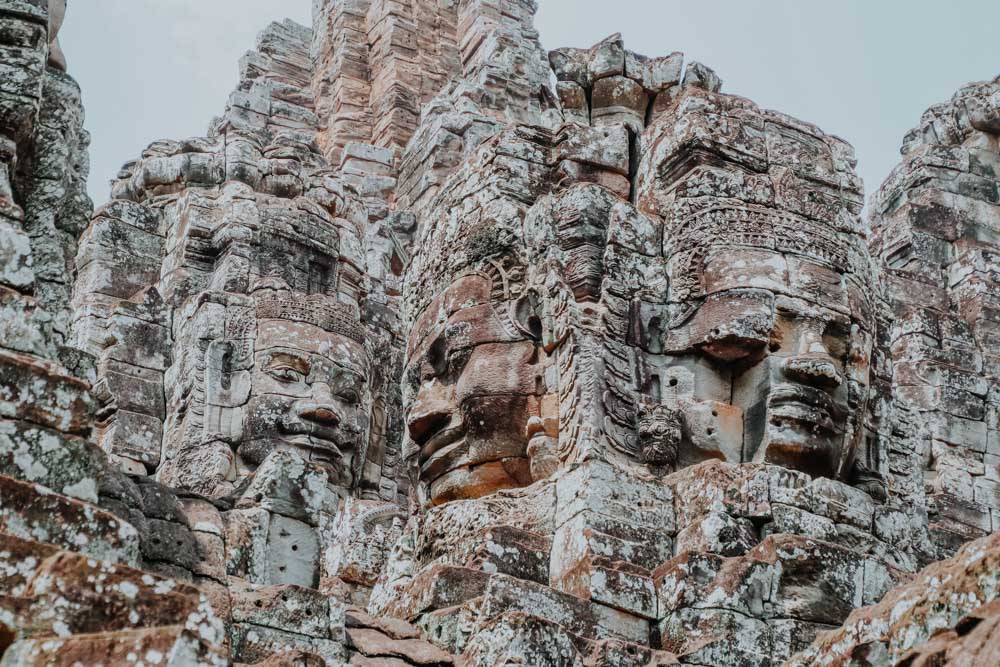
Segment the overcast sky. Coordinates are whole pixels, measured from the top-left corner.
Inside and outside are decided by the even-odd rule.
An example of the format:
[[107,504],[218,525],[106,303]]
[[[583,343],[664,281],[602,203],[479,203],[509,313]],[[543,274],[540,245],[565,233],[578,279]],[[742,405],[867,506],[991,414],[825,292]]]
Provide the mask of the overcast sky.
[[[1000,73],[1000,2],[993,0],[549,0],[541,0],[536,23],[546,48],[591,45],[614,31],[623,32],[627,48],[652,56],[679,51],[714,68],[724,80],[724,90],[814,123],[854,144],[868,193],[875,189],[899,158],[900,139],[929,105],[946,100],[963,83],[991,78]],[[108,199],[108,183],[120,166],[156,139],[203,135],[211,118],[220,113],[237,79],[237,59],[254,44],[256,33],[271,21],[289,18],[308,24],[312,0],[71,0],[61,38],[71,73],[82,84],[88,129],[93,133],[90,191],[97,205]]]

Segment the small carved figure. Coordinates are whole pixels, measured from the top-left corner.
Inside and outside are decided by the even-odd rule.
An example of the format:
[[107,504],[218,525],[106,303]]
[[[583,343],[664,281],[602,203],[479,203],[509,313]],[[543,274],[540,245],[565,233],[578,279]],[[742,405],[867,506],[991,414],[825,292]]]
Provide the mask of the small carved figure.
[[664,405],[642,403],[639,407],[637,427],[641,460],[645,463],[656,466],[673,467],[677,464],[678,452],[683,435],[683,413]]

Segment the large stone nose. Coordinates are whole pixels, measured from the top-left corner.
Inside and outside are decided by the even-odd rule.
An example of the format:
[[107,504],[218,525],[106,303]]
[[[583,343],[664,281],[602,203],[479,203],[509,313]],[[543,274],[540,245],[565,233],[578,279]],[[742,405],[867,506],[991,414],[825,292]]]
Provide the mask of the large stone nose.
[[811,323],[809,327],[802,332],[799,339],[797,354],[784,360],[782,369],[787,378],[824,389],[835,389],[841,386],[844,379],[824,340],[819,323]]
[[407,433],[411,441],[419,447],[423,447],[433,436],[448,426],[452,421],[455,411],[455,407],[451,401],[452,391],[436,381],[431,381],[420,388],[407,413]]
[[312,386],[311,400],[299,402],[296,407],[297,417],[326,427],[336,427],[341,423],[342,417],[332,396],[329,386],[323,383],[318,383]]

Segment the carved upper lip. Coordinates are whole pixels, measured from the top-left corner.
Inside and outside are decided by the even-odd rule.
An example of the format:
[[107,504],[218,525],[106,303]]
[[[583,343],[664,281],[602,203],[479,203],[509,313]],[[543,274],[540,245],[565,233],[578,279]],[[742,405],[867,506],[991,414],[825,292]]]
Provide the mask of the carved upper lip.
[[774,387],[768,400],[768,410],[785,406],[801,408],[792,413],[782,416],[790,420],[814,425],[829,431],[837,431],[837,425],[843,420],[843,411],[836,403],[833,397],[823,390],[804,385],[792,384],[787,384]]
[[437,452],[447,447],[461,438],[465,435],[465,427],[461,419],[456,419],[453,411],[446,409],[436,409],[411,413],[407,417],[407,434],[409,438],[419,449],[419,460],[422,465]]
[[344,428],[342,424],[331,426],[290,416],[282,421],[282,431],[291,435],[308,436],[299,444],[310,449],[333,452],[338,458],[343,456],[344,450],[351,450],[357,447],[357,434]]
[[438,452],[463,438],[465,434],[465,430],[463,425],[459,424],[454,426],[448,426],[440,427],[429,436],[420,447],[420,463],[424,464]]

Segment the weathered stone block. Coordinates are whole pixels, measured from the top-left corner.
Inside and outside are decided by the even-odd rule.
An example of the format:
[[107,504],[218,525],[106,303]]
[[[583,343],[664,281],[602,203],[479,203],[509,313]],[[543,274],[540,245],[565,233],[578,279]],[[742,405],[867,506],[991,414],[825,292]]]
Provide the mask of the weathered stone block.
[[82,502],[0,474],[0,531],[25,539],[51,544],[111,563],[135,564],[139,556],[139,536],[135,528],[109,513]]

